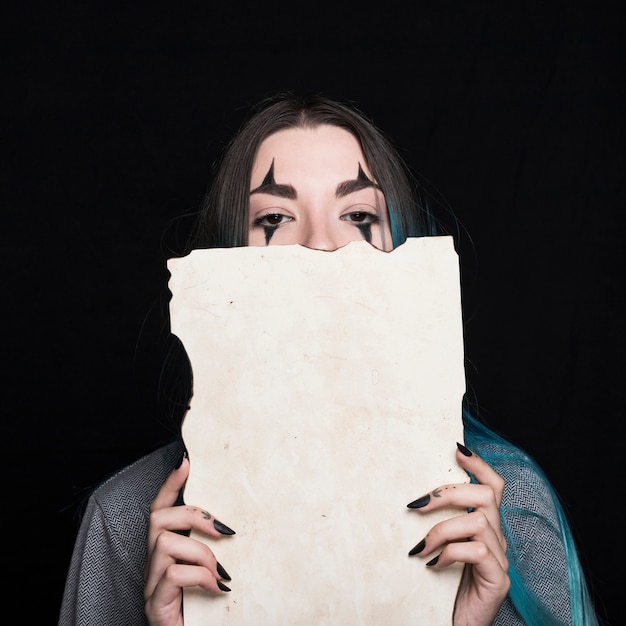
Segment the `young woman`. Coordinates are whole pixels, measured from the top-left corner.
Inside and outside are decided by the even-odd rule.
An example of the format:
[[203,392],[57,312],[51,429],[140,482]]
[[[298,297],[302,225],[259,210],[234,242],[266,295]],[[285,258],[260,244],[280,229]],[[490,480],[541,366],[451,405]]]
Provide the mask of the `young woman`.
[[[414,193],[413,179],[390,142],[366,117],[353,108],[321,96],[304,100],[284,95],[263,103],[227,147],[211,188],[204,201],[190,248],[301,244],[315,249],[334,250],[354,240],[363,239],[386,251],[399,245],[408,237],[436,234],[436,225],[425,203]],[[407,505],[421,516],[447,505],[471,511],[437,524],[407,552],[417,567],[445,568],[458,561],[465,564],[454,610],[454,624],[548,625],[555,624],[593,625],[597,622],[568,523],[554,491],[540,469],[527,455],[489,430],[464,407],[464,444],[457,444],[456,461],[470,474],[471,482],[445,491],[440,484]],[[228,593],[231,577],[218,559],[220,539],[236,533],[219,518],[219,501],[210,513],[180,499],[189,468],[182,441],[177,441],[156,451],[117,473],[92,493],[81,524],[67,580],[59,624],[146,624],[166,626],[183,624],[182,601],[184,587],[200,586],[208,593]],[[193,529],[213,539],[210,548],[181,532]],[[419,623],[420,606],[414,608]]]

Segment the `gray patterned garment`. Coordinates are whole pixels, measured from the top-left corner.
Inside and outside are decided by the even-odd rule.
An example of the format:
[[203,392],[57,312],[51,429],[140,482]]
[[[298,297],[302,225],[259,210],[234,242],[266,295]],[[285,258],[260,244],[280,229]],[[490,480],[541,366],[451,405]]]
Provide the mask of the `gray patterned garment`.
[[[164,446],[118,472],[95,490],[89,499],[78,534],[67,578],[58,626],[139,626],[147,623],[144,613],[143,574],[146,555],[146,540],[150,505],[166,478],[180,460],[183,448],[179,442]],[[513,512],[502,514],[519,543],[519,558],[523,565],[522,576],[529,579],[535,592],[564,624],[571,623],[565,558],[554,507],[544,479],[521,463],[494,467],[506,481],[503,510],[510,507]],[[523,622],[507,598],[493,624],[504,626],[523,626]],[[534,511],[535,515],[515,512],[517,506]]]

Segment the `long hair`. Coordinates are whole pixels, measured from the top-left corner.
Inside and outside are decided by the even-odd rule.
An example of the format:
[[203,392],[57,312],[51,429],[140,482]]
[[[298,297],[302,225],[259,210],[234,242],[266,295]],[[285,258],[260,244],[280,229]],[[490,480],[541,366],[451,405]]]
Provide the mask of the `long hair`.
[[[249,186],[253,164],[258,148],[265,138],[280,130],[296,128],[314,128],[321,125],[333,125],[347,130],[358,140],[368,167],[383,191],[388,209],[394,249],[408,238],[441,234],[424,192],[389,138],[364,114],[355,107],[320,95],[302,98],[286,92],[264,100],[253,111],[252,115],[226,147],[210,188],[200,208],[196,224],[188,248],[234,247],[247,245],[249,224]],[[571,530],[558,496],[534,461],[518,447],[502,438],[483,423],[464,400],[463,419],[465,442],[491,464],[517,466],[521,463],[529,467],[545,480],[556,511],[567,562],[572,620],[573,626],[595,626],[597,621]],[[508,544],[509,574],[512,583],[509,598],[527,625],[545,626],[560,623],[533,593],[516,557],[519,552],[515,537],[503,520],[503,529]],[[498,454],[491,452],[495,444],[498,448]]]

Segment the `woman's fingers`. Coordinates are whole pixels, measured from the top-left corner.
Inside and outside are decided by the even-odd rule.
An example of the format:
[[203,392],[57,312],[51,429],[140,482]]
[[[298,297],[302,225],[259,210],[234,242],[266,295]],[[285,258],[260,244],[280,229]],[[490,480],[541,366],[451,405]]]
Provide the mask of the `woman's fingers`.
[[147,546],[149,560],[158,537],[164,531],[186,531],[195,530],[205,535],[217,538],[235,534],[235,531],[217,519],[210,513],[198,507],[188,505],[174,506],[178,499],[179,493],[186,481],[189,473],[189,460],[184,458],[180,467],[173,471],[162,486],[150,507],[150,517]]
[[145,583],[145,597],[153,596],[162,580],[168,581],[177,580],[173,578],[173,572],[178,572],[178,567],[171,571],[173,565],[180,564],[195,566],[187,569],[194,570],[205,570],[201,572],[197,571],[193,574],[187,570],[185,574],[186,578],[193,575],[206,582],[203,587],[215,592],[219,592],[218,579],[231,579],[225,569],[218,563],[214,554],[210,548],[202,542],[175,532],[165,531],[159,534],[148,571]]
[[197,586],[213,593],[221,593],[230,591],[229,587],[214,577],[207,569],[190,565],[174,563],[169,566],[157,583],[152,593],[146,596],[145,611],[151,624],[174,624],[182,626],[181,593],[183,588]]
[[457,562],[465,565],[455,604],[455,620],[471,615],[475,624],[491,624],[511,585],[508,573],[507,545],[501,527],[500,506],[505,485],[503,478],[478,456],[461,444],[457,444],[457,461],[477,482],[471,483],[443,485],[408,504],[409,508],[425,513],[447,507],[459,508],[459,513],[435,524],[421,541],[409,552],[409,556],[431,557],[427,565],[437,569],[444,568]]
[[466,510],[481,511],[497,533],[501,535],[499,510],[496,495],[491,487],[487,485],[471,484],[449,484],[437,488],[431,492],[407,505],[410,509],[417,509],[421,512],[425,513],[448,507],[453,507]]
[[173,506],[177,501],[180,491],[183,487],[188,477],[190,467],[189,460],[185,454],[182,460],[181,464],[176,468],[170,474],[156,496],[151,505],[151,511],[162,508]]
[[499,507],[501,503],[504,490],[505,482],[503,478],[488,464],[479,456],[471,451],[463,445],[457,443],[457,448],[456,457],[460,466],[475,477],[476,481],[481,484],[490,486],[493,490],[497,506]]
[[[424,539],[417,544],[409,553],[410,557],[419,554],[425,557],[438,550],[443,546],[454,543],[466,544],[471,542],[485,547],[497,560],[501,568],[508,570],[508,561],[506,557],[506,545],[502,544],[501,533],[497,532],[484,514],[480,511],[474,511],[468,514],[461,514],[435,524],[430,530]],[[453,550],[453,554],[461,553]]]
[[181,624],[182,588],[195,585],[214,593],[223,593],[231,590],[222,581],[231,579],[225,569],[218,563],[212,550],[201,540],[190,534],[190,530],[207,537],[218,538],[234,535],[234,531],[207,511],[192,505],[176,505],[189,473],[189,461],[185,456],[180,466],[173,471],[164,483],[151,505],[148,533],[144,591],[146,613],[151,624]]
[[159,536],[164,530],[173,531],[184,531],[195,530],[207,536],[217,538],[234,535],[235,531],[217,519],[209,512],[197,507],[189,505],[178,506],[152,510],[150,517],[148,540],[148,550],[150,554]]
[[423,511],[431,511],[452,506],[461,508],[498,507],[496,495],[491,487],[486,485],[467,483],[461,484],[448,484],[438,487],[429,493],[408,504],[408,508],[415,509],[419,509]]
[[471,483],[443,485],[424,495],[408,504],[408,508],[415,509],[425,513],[447,507],[453,507],[482,513],[495,533],[503,550],[506,550],[506,544],[501,527],[501,521],[499,508],[504,488],[504,480],[486,462],[463,446],[459,446],[457,453],[457,460],[462,467],[476,478],[480,484]]

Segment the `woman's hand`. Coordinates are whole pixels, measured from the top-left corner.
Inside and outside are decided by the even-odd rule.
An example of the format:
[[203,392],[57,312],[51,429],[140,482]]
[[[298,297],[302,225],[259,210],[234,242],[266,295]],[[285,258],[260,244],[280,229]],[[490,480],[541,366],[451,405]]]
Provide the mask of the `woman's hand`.
[[455,626],[488,626],[492,623],[510,587],[506,554],[506,542],[501,529],[499,509],[504,488],[504,479],[479,457],[461,444],[457,444],[457,460],[460,466],[475,477],[479,484],[458,484],[444,485],[407,505],[424,513],[451,506],[471,510],[469,513],[450,518],[435,525],[422,540],[409,553],[410,557],[417,554],[423,557],[439,552],[426,565],[438,569],[444,568],[455,562],[461,562],[465,564],[455,604],[453,622]]
[[217,538],[235,534],[232,530],[217,520],[209,513],[199,508],[188,505],[174,506],[179,494],[189,474],[189,461],[185,456],[181,465],[170,474],[151,505],[148,538],[144,593],[146,615],[150,626],[179,626],[183,625],[182,600],[184,587],[198,586],[212,593],[220,593],[231,591],[221,580],[230,580],[229,575],[217,561],[213,553],[204,543],[175,531],[187,531],[192,529],[211,537]]

